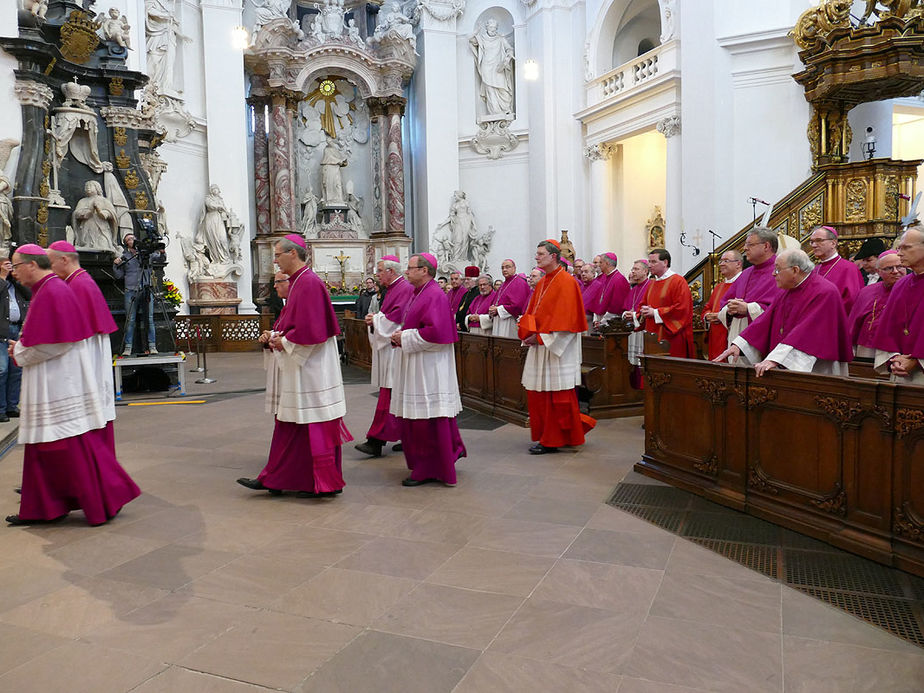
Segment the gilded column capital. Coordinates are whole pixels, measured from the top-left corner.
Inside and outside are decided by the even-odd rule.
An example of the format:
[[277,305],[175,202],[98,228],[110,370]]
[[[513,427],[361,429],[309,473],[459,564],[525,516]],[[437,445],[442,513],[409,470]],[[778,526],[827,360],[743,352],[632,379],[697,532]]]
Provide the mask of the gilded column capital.
[[47,86],[41,83],[29,80],[16,80],[14,87],[14,91],[18,99],[23,106],[35,106],[47,110],[53,97],[53,91]]
[[118,106],[100,108],[100,112],[106,123],[110,128],[121,127],[138,130],[139,129],[154,129],[154,125],[151,119],[141,111],[135,108]]
[[665,136],[665,138],[670,138],[681,134],[681,119],[679,115],[673,115],[658,121],[656,128],[658,132]]

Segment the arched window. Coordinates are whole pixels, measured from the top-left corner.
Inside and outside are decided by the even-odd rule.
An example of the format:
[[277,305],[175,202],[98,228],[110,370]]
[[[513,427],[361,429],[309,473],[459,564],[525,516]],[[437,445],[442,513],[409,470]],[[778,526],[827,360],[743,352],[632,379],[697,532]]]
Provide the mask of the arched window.
[[640,56],[655,48],[656,44],[653,40],[648,38],[645,38],[640,41],[638,45],[637,56]]

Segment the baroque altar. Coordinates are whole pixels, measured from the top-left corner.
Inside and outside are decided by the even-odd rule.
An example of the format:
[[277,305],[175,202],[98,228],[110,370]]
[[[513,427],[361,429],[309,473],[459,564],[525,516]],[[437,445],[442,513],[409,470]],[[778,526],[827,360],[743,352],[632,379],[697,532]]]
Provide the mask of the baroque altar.
[[297,233],[306,239],[311,267],[330,283],[350,288],[374,272],[376,260],[388,253],[406,259],[412,242],[405,229],[403,117],[407,100],[403,93],[416,65],[416,41],[411,21],[394,0],[374,14],[374,32],[369,33],[365,5],[349,0],[326,0],[312,9],[294,8],[285,2],[264,5],[258,15],[252,44],[244,53],[251,86],[248,102],[253,112],[256,236],[251,246],[254,260],[253,295],[258,306],[266,303],[273,274],[273,244],[286,234]]

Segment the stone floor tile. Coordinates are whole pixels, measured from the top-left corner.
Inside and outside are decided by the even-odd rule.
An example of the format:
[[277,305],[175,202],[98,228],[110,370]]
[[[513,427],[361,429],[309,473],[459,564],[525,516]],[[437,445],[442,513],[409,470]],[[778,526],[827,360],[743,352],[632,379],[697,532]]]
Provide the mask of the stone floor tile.
[[16,564],[14,563],[0,569],[0,614],[41,596],[69,586],[70,582],[62,574],[60,567],[36,565],[26,562]]
[[725,626],[715,626],[703,623],[649,616],[642,628],[634,649],[628,659],[624,672],[625,676],[720,692],[737,693],[744,691],[751,693],[782,691],[781,635]]
[[627,566],[562,559],[557,562],[531,595],[532,599],[564,602],[592,608],[613,610],[634,617],[646,617],[662,581],[663,573],[657,570]]
[[504,515],[504,519],[510,519],[545,522],[584,527],[599,507],[599,503],[592,501],[573,501],[539,497],[528,497],[521,500]]
[[360,632],[359,628],[269,611],[262,611],[251,614],[179,662],[184,667],[272,688],[291,690],[322,664],[331,658]]
[[336,622],[366,627],[386,612],[418,584],[415,580],[359,571],[328,568],[316,577],[278,597],[269,607],[277,611]]
[[33,691],[39,692],[66,691],[70,693],[125,693],[162,670],[167,666],[148,655],[132,655],[82,642],[70,642],[35,658],[0,676],[0,691],[20,692]]
[[686,539],[678,538],[675,544],[667,565],[666,573],[682,577],[688,575],[707,575],[743,579],[761,579],[763,575],[723,556],[716,552],[698,545]]
[[103,577],[170,590],[178,588],[193,580],[233,561],[239,554],[221,551],[214,551],[176,544],[171,544],[124,563],[99,575]]
[[74,638],[124,615],[133,610],[163,597],[168,592],[156,588],[97,577],[80,577],[75,584],[50,593],[0,614],[0,618],[3,622],[21,626],[63,637]]
[[30,628],[22,627],[0,622],[0,675],[68,642],[67,638],[46,634]]
[[136,688],[132,689],[132,693],[177,693],[184,692],[207,693],[258,693],[270,690],[265,687],[250,684],[187,669],[175,666],[171,666],[162,672],[146,681]]
[[138,609],[83,636],[82,640],[93,644],[149,657],[168,663],[175,663],[193,651],[201,647],[229,628],[233,624],[254,611],[248,608],[174,593]]
[[336,564],[337,568],[357,570],[420,580],[425,579],[457,551],[459,547],[430,542],[421,542],[385,537],[380,537],[370,542]]
[[619,686],[620,677],[616,675],[572,668],[546,662],[490,652],[486,652],[478,660],[452,693],[506,693],[578,691],[582,693],[614,693]]
[[523,601],[521,597],[453,588],[440,585],[422,584],[402,599],[372,625],[374,629],[484,650]]
[[363,534],[329,529],[299,527],[277,537],[270,543],[259,549],[256,553],[272,558],[287,559],[302,561],[311,566],[327,566],[332,565],[345,558],[375,539],[374,535]]
[[576,527],[549,523],[507,519],[493,519],[485,524],[481,532],[471,540],[470,546],[481,548],[549,556],[560,556],[568,547],[581,530]]
[[166,540],[148,539],[112,532],[105,532],[90,535],[48,552],[49,556],[60,562],[68,571],[89,576],[96,575],[165,545]]
[[650,615],[698,621],[721,626],[745,626],[750,629],[779,634],[781,629],[781,586],[779,582],[757,575],[757,579],[745,579],[697,575],[666,574],[651,608]]
[[677,686],[657,681],[650,681],[628,677],[623,677],[617,693],[708,693],[706,689]]
[[344,505],[336,511],[314,522],[310,526],[377,535],[383,535],[391,532],[400,525],[406,522],[415,514],[415,510],[411,508],[380,505],[371,505],[351,503]]
[[881,693],[919,693],[924,687],[924,655],[876,649],[847,644],[815,640],[784,635],[783,652],[785,679],[785,691],[795,693],[813,693],[818,690],[827,693],[854,693],[858,692]]
[[310,564],[293,558],[283,558],[254,554],[241,557],[188,583],[176,592],[218,601],[255,607],[267,607],[285,593],[311,579],[323,570],[323,566]]
[[476,650],[381,632],[366,631],[341,651],[304,682],[298,690],[304,693],[451,693],[480,653]]
[[462,546],[478,533],[485,522],[485,518],[461,513],[439,511],[434,509],[419,510],[407,520],[391,530],[385,530],[387,535],[411,540],[437,542],[452,545]]
[[636,639],[642,620],[611,611],[531,598],[518,611],[490,646],[489,651],[518,656],[576,668],[615,674],[620,673]]
[[502,551],[487,550],[466,546],[453,556],[425,581],[431,583],[469,589],[521,596],[528,596],[553,565],[555,561],[554,557],[538,556]]
[[642,533],[584,529],[565,554],[566,558],[589,561],[621,564],[654,569],[663,570],[666,565],[676,538],[669,534],[662,536],[654,536]]

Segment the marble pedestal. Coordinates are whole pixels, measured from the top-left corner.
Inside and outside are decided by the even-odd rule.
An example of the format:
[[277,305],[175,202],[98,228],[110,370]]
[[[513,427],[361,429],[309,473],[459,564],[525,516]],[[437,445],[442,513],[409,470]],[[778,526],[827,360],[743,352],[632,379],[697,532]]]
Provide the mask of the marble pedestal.
[[237,296],[237,286],[235,282],[221,281],[199,281],[190,283],[189,288],[190,294],[188,302],[192,314],[217,314],[232,315],[238,313],[238,306],[243,300]]

